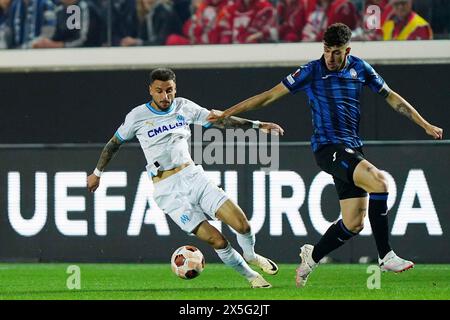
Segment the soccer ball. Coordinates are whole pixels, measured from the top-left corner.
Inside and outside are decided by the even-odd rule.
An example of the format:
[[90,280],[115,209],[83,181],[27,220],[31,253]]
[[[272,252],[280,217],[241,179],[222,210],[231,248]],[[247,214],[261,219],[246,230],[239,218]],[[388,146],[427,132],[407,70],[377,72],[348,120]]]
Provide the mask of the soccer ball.
[[176,249],[171,258],[171,267],[173,272],[178,276],[183,279],[192,279],[198,276],[203,270],[205,265],[205,261],[204,257],[202,253],[199,249],[194,246],[190,245],[186,245]]

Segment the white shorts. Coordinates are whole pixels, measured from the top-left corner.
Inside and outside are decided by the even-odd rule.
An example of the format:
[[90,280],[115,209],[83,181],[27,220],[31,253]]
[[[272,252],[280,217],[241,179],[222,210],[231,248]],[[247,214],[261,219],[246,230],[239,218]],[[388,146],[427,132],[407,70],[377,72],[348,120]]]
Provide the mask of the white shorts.
[[156,203],[161,210],[166,214],[185,232],[190,233],[202,222],[207,219],[205,213],[214,219],[217,211],[228,198],[225,192],[214,184],[206,175],[202,167],[199,165],[192,164],[182,170],[163,180],[154,184],[154,191],[153,196]]

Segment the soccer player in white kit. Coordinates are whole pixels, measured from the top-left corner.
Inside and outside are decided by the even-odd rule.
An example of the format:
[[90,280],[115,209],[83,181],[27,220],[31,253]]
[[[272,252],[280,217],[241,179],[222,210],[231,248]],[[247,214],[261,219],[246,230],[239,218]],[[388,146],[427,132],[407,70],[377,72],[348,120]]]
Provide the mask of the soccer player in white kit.
[[[152,100],[133,109],[127,115],[125,120],[104,148],[94,171],[87,179],[88,190],[93,193],[99,186],[101,174],[123,143],[137,136],[148,163],[146,169],[154,184],[154,199],[158,206],[184,231],[193,234],[213,247],[222,261],[233,268],[247,279],[253,288],[270,288],[271,284],[264,279],[261,275],[250,268],[249,264],[259,267],[266,273],[273,275],[278,272],[278,266],[271,260],[255,253],[255,236],[250,227],[248,220],[240,207],[227,197],[224,191],[207,178],[201,166],[194,164],[189,152],[188,141],[190,134],[189,124],[198,124],[207,127],[212,125],[222,128],[256,128],[274,134],[283,134],[283,129],[275,124],[232,117],[220,122],[212,124],[206,120],[210,114],[219,111],[210,111],[185,98],[175,98],[176,90],[176,76],[172,70],[164,68],[152,70],[149,89]],[[234,229],[237,233],[237,240],[243,251],[243,257],[236,251],[219,231],[208,222],[205,213],[214,219],[220,220]]]

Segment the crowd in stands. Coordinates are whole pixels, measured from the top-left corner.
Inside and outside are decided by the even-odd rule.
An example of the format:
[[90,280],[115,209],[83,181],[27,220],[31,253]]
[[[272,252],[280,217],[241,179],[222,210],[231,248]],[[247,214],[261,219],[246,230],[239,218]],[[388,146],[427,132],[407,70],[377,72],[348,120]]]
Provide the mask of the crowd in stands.
[[124,46],[221,44],[235,44],[281,42],[302,42],[321,41],[323,33],[329,25],[338,22],[346,23],[354,32],[354,40],[430,40],[434,38],[449,38],[450,28],[450,1],[446,0],[0,0],[0,48],[52,48],[75,47]]

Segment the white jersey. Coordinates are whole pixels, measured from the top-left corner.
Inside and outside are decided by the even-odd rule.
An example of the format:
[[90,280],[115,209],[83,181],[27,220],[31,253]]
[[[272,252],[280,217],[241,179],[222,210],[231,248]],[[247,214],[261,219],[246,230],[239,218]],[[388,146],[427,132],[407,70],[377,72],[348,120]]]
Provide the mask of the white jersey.
[[122,143],[135,137],[138,139],[147,161],[147,170],[150,176],[156,175],[158,170],[169,170],[188,162],[193,162],[189,150],[188,140],[191,135],[189,124],[198,124],[208,127],[213,125],[206,120],[209,114],[208,110],[185,98],[175,98],[170,107],[164,111],[157,110],[151,106],[150,102],[139,106],[130,111],[127,115],[124,122],[116,131],[115,135]]

